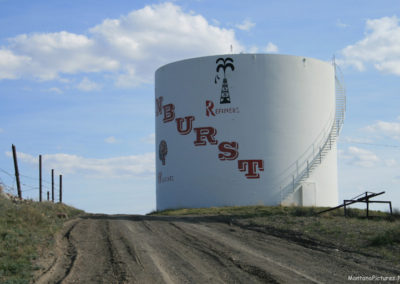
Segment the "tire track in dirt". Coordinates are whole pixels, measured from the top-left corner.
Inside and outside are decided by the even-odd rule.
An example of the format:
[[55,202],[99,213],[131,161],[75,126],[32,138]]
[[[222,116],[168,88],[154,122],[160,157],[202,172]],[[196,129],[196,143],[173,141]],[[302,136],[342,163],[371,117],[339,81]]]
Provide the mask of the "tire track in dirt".
[[75,262],[77,255],[77,251],[71,240],[71,233],[74,229],[78,222],[75,220],[72,222],[68,222],[65,227],[64,231],[61,235],[56,237],[56,255],[52,261],[49,267],[43,271],[41,275],[34,280],[35,283],[61,283],[69,274]]
[[62,282],[70,273],[74,265],[75,261],[77,257],[77,250],[73,243],[72,242],[71,237],[71,233],[72,231],[75,227],[77,223],[71,226],[71,227],[66,233],[64,236],[68,244],[67,249],[67,254],[66,254],[68,262],[64,272],[65,274],[61,279],[56,282],[57,284],[62,283]]
[[188,245],[191,245],[200,251],[212,256],[221,264],[226,267],[226,265],[222,260],[226,260],[230,262],[240,269],[258,278],[261,282],[275,283],[279,283],[272,274],[265,271],[256,266],[248,264],[241,262],[229,253],[224,252],[220,249],[213,248],[208,242],[208,244],[194,235],[189,233],[176,224],[172,223],[170,224],[180,230],[185,236],[191,236],[186,238],[190,241]]
[[37,283],[217,283],[332,283],[345,282],[348,275],[386,275],[388,271],[393,271],[400,275],[400,269],[388,266],[386,270],[375,270],[370,263],[379,263],[379,259],[365,263],[361,257],[356,264],[349,255],[343,252],[335,254],[331,248],[319,248],[315,250],[307,246],[263,232],[245,228],[243,224],[238,224],[218,218],[190,217],[160,217],[117,215],[94,215],[79,219],[68,225],[61,236],[61,241],[57,243],[57,258],[54,265],[38,279]]
[[140,254],[145,270],[141,273],[148,276],[149,272],[157,274],[161,277],[162,281],[168,283],[180,283],[181,279],[186,279],[190,282],[202,279],[207,282],[210,277],[199,271],[202,263],[197,263],[197,267],[193,264],[193,260],[188,257],[189,252],[192,259],[196,256],[187,250],[182,244],[178,244],[175,240],[170,238],[169,235],[161,233],[158,227],[163,225],[163,223],[154,226],[153,222],[141,221],[140,222],[126,223],[127,234],[137,236],[138,240],[146,239],[146,241],[138,244]]
[[105,219],[104,224],[104,235],[106,235],[107,236],[106,241],[106,247],[108,248],[109,260],[113,277],[117,283],[124,283],[127,281],[127,277],[126,266],[122,260],[120,254],[124,251],[119,249],[119,248],[116,244],[117,241],[113,238],[113,234],[114,230],[112,232],[110,229],[110,221]]
[[[165,222],[157,223],[153,222],[152,232],[160,230],[159,234],[171,245],[175,242],[180,244],[180,246],[184,246],[192,248],[199,254],[205,254],[201,257],[205,263],[205,258],[210,257],[206,262],[213,263],[213,266],[219,267],[218,271],[222,269],[226,271],[226,275],[234,276],[220,280],[228,283],[239,279],[243,282],[248,282],[250,279],[252,283],[262,282],[275,283],[279,282],[274,275],[264,269],[259,267],[257,263],[252,263],[248,261],[244,261],[232,254],[235,250],[230,246],[220,242],[218,239],[213,239],[208,236],[200,235],[199,231],[191,233],[182,225],[187,222]],[[286,274],[290,274],[297,279],[297,281],[309,282],[319,283],[315,279],[305,276],[300,273],[293,273],[293,271],[286,268],[284,272],[274,274],[281,275],[277,279],[287,279]],[[196,228],[204,225],[195,223]],[[193,257],[186,257],[189,262]],[[213,269],[209,269],[208,273],[213,272]],[[215,275],[219,273],[214,271]],[[276,267],[273,270],[277,271]]]
[[[182,233],[187,235],[192,238],[191,242],[199,244],[204,248],[206,248],[222,259],[226,259],[241,270],[258,278],[261,282],[278,283],[289,279],[286,279],[289,274],[295,274],[291,276],[297,279],[297,283],[305,282],[312,283],[320,283],[319,281],[296,270],[286,266],[246,247],[241,244],[236,243],[236,240],[230,240],[223,242],[221,236],[213,237],[213,234],[205,234],[202,232],[204,225],[202,224],[196,224],[196,229],[188,228],[189,225],[184,223],[172,223],[177,228],[179,228]],[[258,264],[263,261],[267,261],[267,264],[269,271]],[[251,263],[241,255],[246,254],[251,256]]]

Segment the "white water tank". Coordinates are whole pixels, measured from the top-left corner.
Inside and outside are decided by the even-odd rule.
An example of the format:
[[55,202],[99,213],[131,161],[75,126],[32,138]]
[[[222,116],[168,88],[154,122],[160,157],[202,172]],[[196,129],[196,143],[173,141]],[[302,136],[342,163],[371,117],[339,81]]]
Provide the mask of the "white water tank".
[[338,203],[337,182],[337,161],[335,123],[335,72],[332,64],[311,58],[272,54],[230,54],[195,58],[171,63],[159,68],[155,75],[156,137],[156,185],[157,209],[245,205],[277,205],[332,206]]

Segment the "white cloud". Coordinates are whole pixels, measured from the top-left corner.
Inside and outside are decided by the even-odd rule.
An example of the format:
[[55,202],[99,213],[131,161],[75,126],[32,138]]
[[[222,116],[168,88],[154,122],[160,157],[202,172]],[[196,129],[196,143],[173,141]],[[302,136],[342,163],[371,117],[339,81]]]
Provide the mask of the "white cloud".
[[109,144],[113,144],[117,142],[117,139],[113,136],[109,136],[111,137],[107,137],[104,141]]
[[1,127],[0,129],[0,133],[4,132],[4,131]]
[[372,139],[366,138],[355,138],[347,136],[341,137],[343,136],[339,136],[340,142],[351,143],[372,143],[373,141]]
[[385,135],[391,138],[398,140],[400,140],[400,122],[391,122],[379,121],[375,123],[366,127],[365,126],[365,130],[371,132]]
[[[48,169],[57,169],[58,172],[65,174],[81,173],[87,175],[106,177],[149,177],[154,176],[155,170],[155,153],[148,153],[137,155],[116,157],[112,158],[102,159],[87,158],[75,155],[59,153],[61,154],[50,154],[42,155],[43,166]],[[36,165],[38,162],[38,158],[28,154],[18,152],[17,155],[19,161]],[[12,156],[12,152],[6,152],[6,156]]]
[[244,31],[248,31],[255,26],[255,23],[250,21],[249,19],[245,19],[241,24],[236,24],[235,27],[239,29]]
[[258,53],[259,49],[257,46],[252,46],[246,50],[250,53]]
[[343,23],[341,19],[337,19],[336,24],[337,27],[342,28],[346,28],[350,25]]
[[216,26],[219,26],[220,24],[220,22],[218,20],[214,19],[212,19],[212,24]]
[[274,44],[270,42],[269,42],[265,48],[265,52],[270,53],[277,53],[278,51],[278,47]]
[[[119,66],[119,62],[103,53],[96,51],[99,47],[96,41],[85,36],[71,33],[64,31],[54,33],[47,33],[23,34],[10,39],[10,49],[14,53],[22,57],[29,58],[29,61],[16,69],[22,76],[31,76],[43,80],[50,80],[57,79],[60,74],[75,74],[81,72],[95,72],[116,70]],[[14,77],[20,77],[16,72]],[[15,66],[11,65],[9,66],[15,69]]]
[[384,161],[385,165],[388,167],[394,167],[398,165],[397,161],[394,159],[388,159]]
[[78,89],[84,91],[92,91],[101,89],[101,86],[98,84],[90,80],[86,77],[85,76],[77,86]]
[[380,71],[394,74],[400,76],[400,27],[398,23],[399,19],[395,16],[391,17],[387,17],[371,20],[367,20],[366,25],[366,33],[364,39],[361,40],[352,45],[345,47],[341,52],[343,56],[343,59],[339,60],[339,63],[345,65],[352,65],[361,71],[365,70],[365,64],[369,63],[373,64],[376,69]]
[[[32,164],[38,164],[39,158],[37,157],[32,156],[32,155],[20,152],[17,152],[17,159]],[[5,153],[7,157],[13,157],[13,156],[12,152],[7,151]]]
[[20,56],[16,55],[10,50],[4,49],[0,49],[0,80],[3,79],[15,79],[21,76],[22,71],[25,65],[30,63],[31,59],[27,56]]
[[49,92],[51,92],[59,94],[63,93],[64,92],[60,89],[56,87],[52,87],[46,90]]
[[149,81],[147,79],[136,74],[134,66],[126,66],[124,72],[117,77],[115,84],[118,87],[122,88],[126,88],[135,87],[143,83],[145,83]]
[[148,6],[130,13],[117,19],[107,19],[90,29],[86,35],[67,32],[23,34],[10,39],[9,46],[0,50],[0,79],[15,79],[23,77],[31,77],[42,80],[50,80],[59,79],[64,74],[71,74],[101,72],[107,72],[113,76],[117,86],[127,87],[152,81],[156,68],[172,61],[192,57],[224,53],[229,53],[232,44],[238,52],[244,50],[236,38],[234,30],[222,28],[209,23],[203,16],[184,11],[177,5],[169,3]]
[[348,147],[348,149],[339,152],[340,157],[348,162],[349,164],[361,167],[373,167],[377,165],[381,161],[379,157],[377,155],[370,151],[356,147]]
[[[263,48],[261,48],[261,52],[272,53],[277,53],[279,51],[277,46],[274,44],[270,42]],[[249,47],[246,49],[246,52],[251,53],[256,53],[260,52],[260,48],[258,46],[254,45]]]
[[149,144],[153,144],[154,146],[155,142],[155,133],[153,133],[151,134],[146,137],[142,139],[142,141]]

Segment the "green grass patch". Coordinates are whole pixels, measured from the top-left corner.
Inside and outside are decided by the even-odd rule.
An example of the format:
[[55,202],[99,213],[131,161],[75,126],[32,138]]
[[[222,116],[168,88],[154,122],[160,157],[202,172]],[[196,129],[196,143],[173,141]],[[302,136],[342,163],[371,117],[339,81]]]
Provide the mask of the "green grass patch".
[[228,206],[226,207],[195,208],[189,208],[173,209],[161,211],[156,211],[149,214],[150,215],[178,216],[195,215],[206,215],[210,216],[215,215],[228,215],[230,216],[235,215],[244,218],[259,217],[277,215],[296,215],[313,214],[317,212],[315,208],[292,207],[270,206]]
[[393,245],[400,244],[400,227],[397,227],[393,228],[387,229],[381,232],[377,235],[372,238],[370,244],[372,246],[380,246]]
[[[83,213],[83,211],[62,204],[47,202],[35,202],[27,200],[20,203],[15,203],[10,200],[6,199],[0,195],[0,283],[29,283],[31,279],[34,268],[32,264],[34,260],[38,257],[43,249],[52,245],[54,241],[54,235],[62,226],[65,221],[78,215]],[[56,216],[60,213],[65,214],[69,217],[63,220]]]

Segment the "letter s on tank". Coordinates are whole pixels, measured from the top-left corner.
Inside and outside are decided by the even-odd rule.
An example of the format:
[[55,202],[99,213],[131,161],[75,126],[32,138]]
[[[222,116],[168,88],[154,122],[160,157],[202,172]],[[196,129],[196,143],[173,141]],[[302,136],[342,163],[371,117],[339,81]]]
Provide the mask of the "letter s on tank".
[[223,160],[235,160],[238,156],[239,154],[238,149],[239,147],[237,142],[221,142],[218,146],[218,148],[221,153],[218,154],[218,158],[222,161]]

